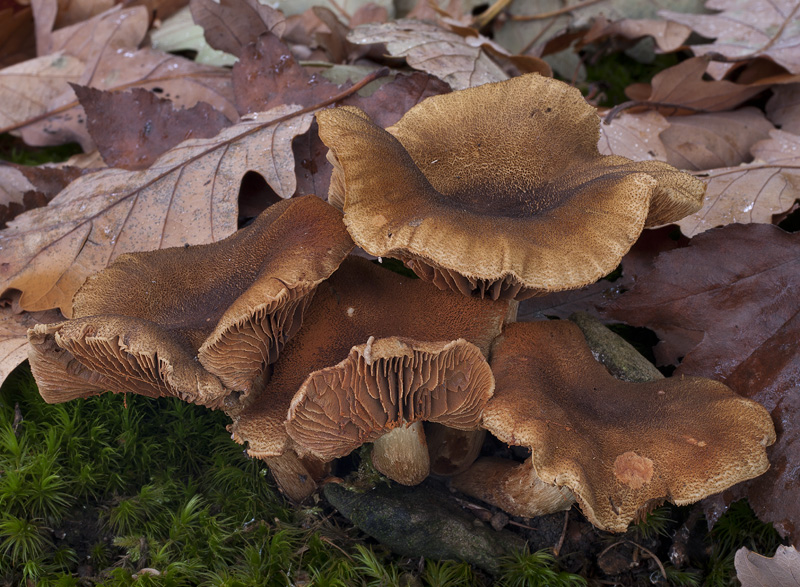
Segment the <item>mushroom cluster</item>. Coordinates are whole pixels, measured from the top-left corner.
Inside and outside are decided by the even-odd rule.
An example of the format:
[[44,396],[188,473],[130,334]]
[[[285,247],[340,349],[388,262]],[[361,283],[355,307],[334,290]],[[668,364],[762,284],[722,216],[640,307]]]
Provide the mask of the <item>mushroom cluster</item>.
[[[575,89],[560,82],[533,74],[427,99],[410,110],[395,126],[383,130],[357,108],[343,107],[318,112],[319,131],[334,167],[327,203],[312,195],[275,203],[247,227],[218,243],[124,255],[87,281],[75,296],[70,320],[36,327],[29,331],[31,366],[46,402],[58,402],[108,391],[175,397],[227,412],[233,439],[247,444],[249,455],[266,460],[280,488],[293,500],[304,500],[331,471],[331,462],[370,442],[373,465],[386,476],[407,486],[419,483],[431,473],[450,476],[454,487],[517,515],[531,516],[567,508],[576,500],[589,520],[598,527],[618,532],[658,501],[692,502],[767,470],[765,447],[775,441],[774,428],[766,409],[714,381],[696,378],[635,384],[616,381],[592,356],[579,330],[565,321],[514,324],[518,300],[548,292],[580,287],[612,271],[645,227],[670,222],[700,208],[703,184],[667,165],[598,154],[599,118]],[[486,430],[507,444],[529,447],[531,456],[523,463],[479,456]],[[349,253],[355,243],[374,256],[399,258],[422,279],[404,276]]]

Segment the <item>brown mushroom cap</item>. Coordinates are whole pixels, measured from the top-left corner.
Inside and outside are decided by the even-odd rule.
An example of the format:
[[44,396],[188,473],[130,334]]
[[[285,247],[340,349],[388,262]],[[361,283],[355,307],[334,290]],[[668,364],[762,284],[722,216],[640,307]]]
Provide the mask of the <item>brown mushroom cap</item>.
[[[353,246],[342,224],[340,212],[312,195],[277,203],[266,210],[250,226],[217,243],[122,255],[105,270],[89,278],[73,299],[73,318],[47,333],[40,329],[32,339],[31,364],[44,360],[40,355],[52,346],[46,340],[48,336],[88,369],[104,376],[111,391],[132,391],[150,396],[171,395],[214,407],[232,390],[248,393],[262,385],[267,365],[275,360],[285,341],[299,329],[305,309],[317,284],[330,275]],[[51,402],[71,399],[75,394],[61,395],[58,376],[39,379],[41,389]]]
[[531,447],[534,470],[545,483],[568,487],[574,493],[585,515],[596,527],[621,532],[646,508],[666,499],[679,505],[692,503],[766,471],[769,465],[764,448],[775,441],[775,431],[768,412],[759,404],[738,396],[722,383],[697,377],[673,378],[641,383],[628,383],[613,378],[592,356],[578,327],[567,320],[511,324],[493,346],[491,363],[497,391],[484,412],[484,427],[506,443]]
[[399,258],[427,281],[471,295],[520,299],[543,293],[581,287],[611,272],[639,235],[647,220],[652,198],[660,223],[669,217],[665,209],[682,216],[699,208],[704,190],[703,183],[664,164],[634,163],[622,157],[600,155],[597,149],[599,119],[594,108],[587,104],[578,90],[556,80],[533,74],[425,99],[386,132],[355,107],[345,107],[318,112],[319,132],[334,166],[328,201],[343,209],[347,227],[357,244],[373,255]]
[[[423,342],[393,337],[381,339],[370,339],[368,343],[353,347],[347,358],[334,366],[314,372],[308,377],[292,400],[286,425],[289,434],[300,449],[326,461],[346,455],[366,442],[375,442],[394,429],[403,429],[414,422],[429,421],[464,430],[479,428],[482,411],[493,391],[494,383],[489,366],[478,348],[462,339],[450,342]],[[409,485],[417,484],[428,475],[428,456],[421,427],[411,437],[422,440],[411,445],[420,447],[424,454],[424,463],[416,454],[407,459],[394,458],[395,445],[382,447],[374,463],[377,469],[396,481]],[[414,470],[397,469],[406,466]]]
[[441,291],[422,281],[398,275],[360,257],[349,257],[331,277],[320,285],[306,314],[303,327],[287,344],[274,366],[270,380],[264,390],[255,395],[248,407],[229,411],[234,421],[230,428],[236,441],[249,443],[249,455],[261,458],[280,455],[290,445],[284,424],[292,398],[311,373],[336,365],[347,358],[353,346],[365,343],[370,337],[381,338],[400,336],[420,341],[438,341],[462,338],[475,345],[486,355],[492,340],[499,334],[513,304],[507,301],[468,299],[448,291]]

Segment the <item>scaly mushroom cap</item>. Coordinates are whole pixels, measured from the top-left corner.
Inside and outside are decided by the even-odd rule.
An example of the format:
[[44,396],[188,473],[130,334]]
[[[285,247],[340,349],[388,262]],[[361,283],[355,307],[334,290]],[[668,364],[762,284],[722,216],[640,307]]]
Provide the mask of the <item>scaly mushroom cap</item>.
[[[73,299],[73,319],[47,329],[31,330],[31,362],[43,396],[49,401],[64,401],[75,397],[75,388],[65,394],[57,373],[36,366],[45,362],[52,367],[55,363],[42,355],[53,350],[52,336],[56,345],[72,356],[58,360],[67,366],[73,358],[87,369],[103,376],[111,391],[129,391],[151,396],[171,395],[215,407],[231,390],[243,392],[243,397],[262,385],[268,363],[274,362],[285,341],[300,328],[303,313],[316,286],[334,271],[353,246],[342,224],[340,213],[313,195],[277,203],[266,210],[250,226],[217,243],[122,255],[103,271],[89,278]],[[85,394],[97,393],[96,386]]]
[[646,224],[673,221],[700,208],[705,187],[700,181],[665,164],[649,162],[635,163],[623,157],[598,154],[599,118],[577,89],[552,79],[531,74],[429,98],[408,111],[398,123],[385,131],[371,122],[366,114],[351,106],[318,112],[319,132],[334,166],[328,201],[344,210],[346,227],[357,244],[373,255],[400,258],[422,278],[469,295],[523,299],[538,294],[581,287],[613,271]]
[[534,470],[545,483],[567,487],[574,493],[587,519],[599,528],[623,532],[631,521],[654,504],[666,499],[678,505],[692,503],[766,471],[769,465],[764,449],[775,441],[775,431],[768,412],[759,404],[738,396],[722,383],[697,377],[673,378],[641,383],[622,382],[612,377],[592,355],[578,327],[567,320],[511,324],[493,345],[491,365],[496,379],[496,393],[484,412],[484,426],[504,442],[531,447]]
[[[368,343],[353,347],[346,359],[334,366],[314,372],[305,381],[291,403],[286,424],[287,431],[302,452],[307,452],[324,461],[344,456],[365,443],[388,437],[389,431],[406,428],[410,424],[425,421],[435,422],[463,430],[479,429],[482,411],[493,391],[494,381],[488,364],[478,348],[462,339],[450,342],[423,342],[393,337],[381,339],[370,338]],[[373,459],[378,470],[396,481],[409,485],[417,484],[428,475],[428,455],[421,427],[411,445],[422,447],[423,457],[395,458],[393,445],[382,447],[377,460]]]
[[248,454],[261,458],[280,455],[290,445],[284,424],[292,398],[311,373],[336,365],[347,358],[353,346],[364,344],[370,337],[383,338],[398,336],[420,341],[435,341],[463,339],[477,346],[485,356],[493,339],[499,334],[514,302],[467,299],[451,292],[441,291],[424,282],[399,275],[359,257],[348,257],[332,277],[320,285],[304,319],[303,327],[287,344],[273,367],[271,378],[265,389],[253,397],[251,403],[241,411],[237,408],[229,411],[234,421],[230,428],[235,440],[249,443]]

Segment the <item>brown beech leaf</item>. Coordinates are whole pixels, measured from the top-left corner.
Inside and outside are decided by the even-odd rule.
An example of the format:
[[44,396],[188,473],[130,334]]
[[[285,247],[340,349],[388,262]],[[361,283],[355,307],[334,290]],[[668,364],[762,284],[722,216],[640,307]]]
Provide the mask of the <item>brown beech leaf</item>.
[[21,10],[16,10],[12,7],[0,8],[0,69],[35,57],[36,53],[32,12],[29,7],[25,7]]
[[730,81],[704,80],[703,76],[709,61],[707,57],[694,57],[661,71],[651,79],[650,93],[646,100],[659,107],[659,111],[666,115],[689,114],[698,111],[721,111],[730,110],[764,90],[762,85],[741,85]]
[[660,138],[666,148],[668,163],[681,169],[698,170],[735,166],[752,160],[750,150],[757,141],[769,139],[769,132],[775,128],[766,118],[761,110],[751,107],[747,107],[734,111],[722,112],[669,118],[669,127],[661,132]]
[[104,160],[109,166],[132,170],[147,168],[164,152],[185,140],[193,138],[209,138],[214,136],[223,128],[230,125],[230,121],[221,113],[204,102],[200,102],[190,109],[174,109],[172,101],[158,98],[153,92],[138,87],[126,92],[112,93],[82,86],[72,85],[85,112],[89,131]]
[[194,22],[203,28],[206,40],[211,47],[234,55],[239,56],[245,46],[256,41],[259,35],[269,31],[280,38],[285,28],[285,18],[281,12],[256,0],[222,0],[218,2],[211,0],[191,0],[190,5]]
[[704,376],[723,381],[739,394],[759,402],[771,412],[778,436],[777,443],[767,450],[772,467],[765,475],[711,498],[707,513],[712,523],[731,501],[746,496],[761,519],[773,523],[781,534],[795,540],[800,539],[800,481],[795,473],[800,466],[800,360],[797,343],[800,338],[800,233],[787,233],[772,224],[735,224],[706,232],[692,239],[688,247],[659,255],[651,272],[639,277],[635,286],[605,309],[606,316],[653,329],[662,341],[656,349],[658,358],[672,362],[684,356],[676,374]]
[[[207,102],[233,122],[239,117],[234,105],[229,70],[195,63],[182,57],[148,49],[142,49],[135,51],[109,51],[98,64],[91,79],[85,85],[104,90],[125,90],[134,87],[140,87],[154,91],[161,97],[170,99],[176,107],[190,108],[200,101]],[[49,102],[45,113],[53,112],[41,120],[25,125],[21,135],[27,144],[39,146],[77,141],[87,152],[93,150],[94,145],[86,128],[85,114],[71,88],[67,86],[66,91]]]
[[0,127],[9,127],[47,112],[50,102],[68,89],[68,82],[77,82],[84,70],[84,63],[76,58],[60,54],[55,54],[29,60],[0,70]]
[[245,48],[240,56],[240,61],[233,66],[232,81],[238,111],[242,114],[266,110],[284,104],[295,104],[306,106],[321,102],[339,92],[340,88],[318,75],[311,75],[296,61],[289,48],[274,34],[266,33],[260,37],[256,43]]
[[674,228],[670,226],[657,228],[644,230],[635,244],[623,258],[620,265],[621,275],[616,275],[613,280],[605,279],[576,290],[558,292],[539,297],[534,297],[520,302],[517,320],[521,322],[546,319],[553,316],[565,319],[575,312],[582,311],[596,315],[603,307],[607,306],[626,291],[632,287],[639,275],[649,272],[653,267],[653,262],[659,253],[686,246],[688,239],[673,239]]
[[677,222],[685,236],[692,236],[713,227],[737,222],[771,222],[773,216],[789,210],[800,195],[800,136],[773,129],[769,139],[756,143],[751,150],[756,160],[751,163],[729,168],[713,169],[699,177],[708,185],[703,206],[700,211]]
[[488,55],[481,46],[473,46],[464,37],[444,29],[432,23],[410,20],[398,20],[381,24],[369,24],[356,27],[348,36],[348,40],[357,44],[385,43],[389,54],[395,57],[404,57],[410,67],[429,73],[445,81],[454,89],[463,89],[487,83],[505,80],[509,77]]
[[766,557],[751,551],[745,547],[740,548],[736,553],[734,560],[737,576],[743,587],[766,587],[770,586],[783,587],[800,587],[800,553],[793,547],[788,547],[780,545],[773,557]]
[[623,113],[617,116],[609,123],[603,123],[600,127],[599,151],[605,155],[619,155],[635,160],[653,160],[666,161],[667,157],[666,149],[659,136],[661,132],[669,127],[667,120],[660,114],[653,111],[635,114],[629,113]]
[[665,10],[659,13],[663,18],[688,26],[705,37],[716,39],[714,43],[690,46],[696,55],[719,54],[729,59],[738,60],[767,57],[784,67],[791,73],[800,73],[800,4],[794,0],[707,0],[706,9],[722,11],[717,14],[704,15],[698,14],[683,14]]
[[795,134],[800,134],[800,83],[772,87],[773,95],[767,103],[766,108],[767,116],[772,122],[783,130]]
[[52,310],[37,312],[16,312],[11,304],[3,303],[0,307],[0,385],[17,366],[28,358],[28,349],[27,330],[37,324],[43,323],[45,324],[57,322],[63,320],[61,313],[56,310]]
[[311,112],[297,115],[300,106],[281,106],[268,112],[254,113],[211,139],[189,139],[164,154],[147,170],[137,171],[106,169],[78,178],[46,206],[17,216],[0,235],[0,245],[6,256],[0,268],[0,293],[12,288],[21,291],[20,308],[31,311],[59,307],[66,316],[71,315],[71,297],[89,275],[103,268],[122,253],[212,242],[233,234],[237,225],[237,198],[240,181],[247,171],[259,172],[278,195],[289,197],[295,190],[294,162],[291,146],[292,139],[309,128],[312,118]]

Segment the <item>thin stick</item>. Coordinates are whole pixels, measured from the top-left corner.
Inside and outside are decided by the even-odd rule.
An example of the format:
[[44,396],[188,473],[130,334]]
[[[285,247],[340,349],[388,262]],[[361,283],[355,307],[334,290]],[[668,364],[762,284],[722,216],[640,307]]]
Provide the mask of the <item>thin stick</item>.
[[559,555],[560,551],[563,546],[565,540],[571,508],[566,510],[562,532],[560,538],[553,551],[556,557]]
[[717,170],[710,170],[688,171],[687,172],[698,177],[702,177],[713,178],[735,173],[744,173],[752,170],[765,169],[800,169],[800,165],[778,164],[758,164],[756,165],[748,165],[726,170],[719,173],[711,173]]
[[617,546],[626,543],[638,548],[655,561],[665,579],[667,578],[666,570],[660,560],[652,551],[630,540],[624,539],[611,544],[600,553],[597,556],[598,559],[608,552],[608,551]]
[[548,12],[531,15],[512,15],[509,19],[516,21],[527,21],[544,20],[562,15],[572,11],[593,5],[604,1],[606,0],[584,0],[584,1],[574,5],[564,7],[560,9]]
[[606,116],[604,120],[604,124],[609,124],[621,112],[632,107],[641,106],[652,108],[673,108],[677,110],[683,109],[698,113],[706,113],[710,112],[709,110],[676,103],[661,102],[645,100],[646,101],[631,100],[620,104],[611,109]]
[[480,29],[487,25],[503,11],[510,4],[512,0],[496,0],[493,4],[482,13],[474,18],[472,24],[473,27]]

